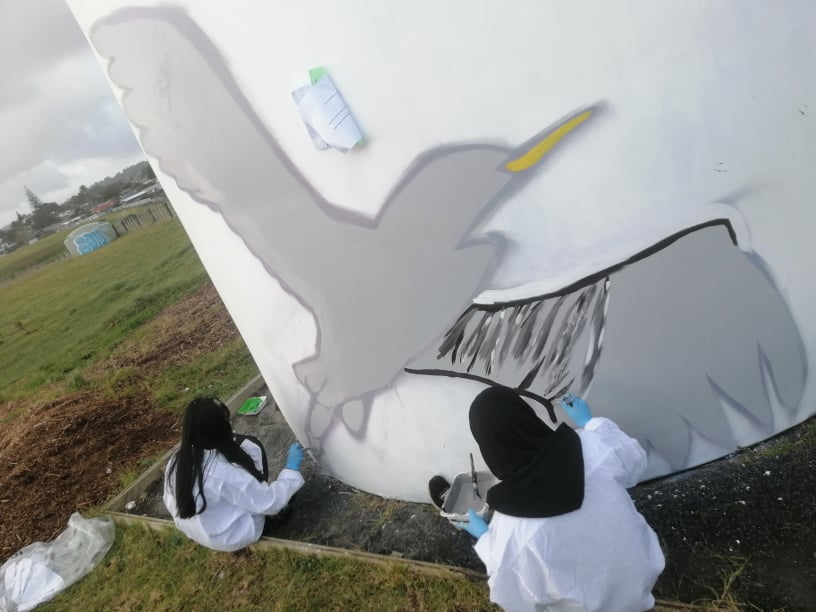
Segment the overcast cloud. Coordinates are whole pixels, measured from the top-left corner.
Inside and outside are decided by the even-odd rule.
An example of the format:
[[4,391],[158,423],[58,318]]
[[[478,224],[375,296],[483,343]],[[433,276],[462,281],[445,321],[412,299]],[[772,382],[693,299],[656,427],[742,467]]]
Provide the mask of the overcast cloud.
[[0,0],[0,136],[0,228],[16,218],[16,212],[30,213],[23,186],[28,186],[44,201],[62,202],[76,192],[81,184],[88,185],[142,159],[141,151],[87,42],[63,0]]

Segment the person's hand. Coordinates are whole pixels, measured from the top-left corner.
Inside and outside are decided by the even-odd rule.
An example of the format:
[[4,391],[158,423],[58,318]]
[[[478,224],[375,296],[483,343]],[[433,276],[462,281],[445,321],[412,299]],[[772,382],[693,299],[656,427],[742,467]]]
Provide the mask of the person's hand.
[[486,532],[488,531],[488,524],[478,515],[474,509],[468,509],[468,521],[451,521],[454,526],[458,529],[462,529],[478,539]]
[[579,428],[583,428],[592,417],[589,407],[583,399],[571,393],[568,393],[561,397],[561,405],[566,412]]
[[290,446],[285,467],[288,469],[299,470],[302,461],[304,456],[304,451],[302,446],[296,442]]

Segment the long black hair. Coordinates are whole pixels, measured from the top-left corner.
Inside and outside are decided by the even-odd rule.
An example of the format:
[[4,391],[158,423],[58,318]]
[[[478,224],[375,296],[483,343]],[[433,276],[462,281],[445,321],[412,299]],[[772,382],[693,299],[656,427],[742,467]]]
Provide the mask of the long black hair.
[[[189,518],[204,511],[207,505],[203,490],[203,483],[205,467],[204,462],[205,451],[213,449],[222,454],[228,461],[241,467],[250,473],[260,482],[265,479],[255,465],[252,459],[240,446],[234,438],[230,422],[230,414],[226,405],[217,398],[203,397],[192,400],[186,408],[183,420],[180,447],[171,459],[169,474],[174,474],[176,502],[179,518]],[[198,494],[203,502],[201,508],[197,509],[193,492],[195,483],[198,483]]]

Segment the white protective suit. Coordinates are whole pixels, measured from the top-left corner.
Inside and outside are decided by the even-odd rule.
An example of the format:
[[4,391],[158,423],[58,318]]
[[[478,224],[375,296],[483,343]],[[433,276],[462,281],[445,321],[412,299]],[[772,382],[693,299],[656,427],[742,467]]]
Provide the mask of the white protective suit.
[[[164,502],[178,529],[191,539],[209,548],[221,551],[235,551],[257,541],[262,535],[266,515],[274,515],[283,509],[291,498],[305,482],[299,471],[284,468],[272,483],[260,482],[242,467],[232,464],[217,451],[209,450],[204,454],[204,493],[207,503],[206,510],[187,519],[179,518],[175,496],[174,479],[169,472],[171,463],[169,462],[165,475]],[[259,471],[262,470],[262,449],[250,439],[241,441],[241,447],[250,455]],[[194,495],[197,500],[198,485],[194,484]],[[199,509],[203,503],[198,502]]]
[[563,611],[642,612],[655,606],[651,591],[666,563],[656,535],[636,509],[626,489],[635,485],[646,469],[646,453],[636,440],[626,435],[610,419],[594,417],[578,432],[581,441],[585,473],[585,494],[581,509],[551,518],[518,518],[495,512],[486,533],[476,542],[475,549],[487,568],[491,600],[507,611]]

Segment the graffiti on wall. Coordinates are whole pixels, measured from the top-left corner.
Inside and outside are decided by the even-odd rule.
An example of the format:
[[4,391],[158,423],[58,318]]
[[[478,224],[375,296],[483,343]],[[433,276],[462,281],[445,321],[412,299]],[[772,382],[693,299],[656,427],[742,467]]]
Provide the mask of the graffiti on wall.
[[67,249],[72,255],[77,256],[85,255],[102,247],[109,243],[118,236],[112,227],[107,221],[86,224],[74,230],[64,239],[64,243]]
[[335,427],[345,427],[355,438],[365,438],[374,398],[404,372],[430,380],[440,376],[511,385],[532,399],[555,397],[567,390],[604,394],[608,413],[648,447],[653,473],[667,473],[728,452],[746,440],[758,440],[792,423],[806,381],[807,361],[797,325],[751,244],[735,201],[712,202],[707,220],[679,226],[625,259],[608,259],[582,277],[556,289],[504,301],[479,298],[512,242],[499,232],[473,239],[473,228],[507,204],[532,176],[545,173],[553,155],[569,155],[572,138],[591,138],[593,124],[604,120],[604,103],[571,110],[562,119],[541,118],[548,127],[518,147],[474,143],[442,145],[424,152],[409,166],[373,218],[325,199],[304,177],[254,111],[215,46],[193,20],[181,11],[166,7],[125,9],[98,21],[89,34],[92,43],[109,64],[110,79],[124,91],[123,106],[147,151],[190,198],[218,213],[274,278],[313,315],[318,333],[314,355],[292,367],[312,398],[307,434],[317,447]]
[[74,237],[73,240],[78,252],[81,254],[86,254],[103,246],[108,243],[108,238],[98,229],[94,229],[93,231]]

